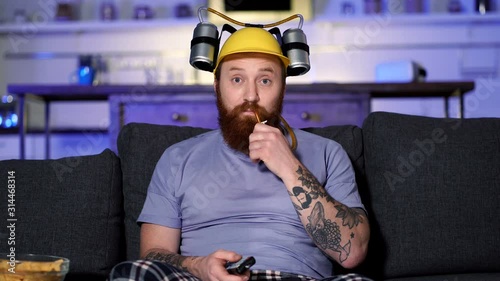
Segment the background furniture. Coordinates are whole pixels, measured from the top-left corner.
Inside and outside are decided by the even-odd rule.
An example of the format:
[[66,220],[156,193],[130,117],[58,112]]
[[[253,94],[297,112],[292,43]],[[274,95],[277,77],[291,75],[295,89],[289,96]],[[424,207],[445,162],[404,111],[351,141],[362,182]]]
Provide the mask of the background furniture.
[[[14,84],[8,86],[8,92],[19,96],[20,115],[20,159],[25,159],[25,137],[26,133],[24,107],[26,96],[31,95],[37,96],[46,102],[45,119],[46,158],[50,158],[50,129],[48,121],[50,116],[50,103],[54,101],[99,100],[109,100],[110,110],[110,125],[108,131],[110,135],[110,148],[116,152],[116,141],[119,131],[123,125],[132,122],[212,128],[217,128],[217,112],[214,101],[213,87],[197,85],[190,86],[172,85],[113,85],[91,86],[67,85],[32,85]],[[474,81],[459,82],[397,83],[357,83],[347,84],[329,83],[288,85],[284,104],[283,115],[290,125],[298,128],[350,124],[361,126],[363,120],[370,113],[370,98],[394,97],[399,98],[424,97],[430,98],[441,97],[445,100],[445,114],[449,115],[449,99],[455,96],[460,101],[459,117],[463,116],[463,100],[466,93],[474,89]]]
[[[351,160],[356,173],[359,190],[369,215],[372,236],[366,261],[354,271],[363,273],[377,280],[405,281],[472,280],[492,281],[500,279],[500,218],[497,211],[500,198],[500,134],[500,118],[459,119],[420,117],[392,113],[374,112],[365,119],[362,128],[350,125],[306,129],[311,132],[336,141],[343,146]],[[118,142],[119,158],[109,149],[97,155],[63,158],[55,160],[14,160],[0,161],[0,174],[6,175],[8,171],[16,171],[16,252],[63,255],[71,260],[70,271],[66,280],[104,280],[113,265],[126,259],[137,259],[139,248],[139,227],[136,220],[143,204],[150,179],[157,161],[168,146],[209,130],[200,128],[131,123],[122,128]],[[0,215],[4,222],[7,218],[7,204],[0,204]],[[0,228],[0,237],[7,240],[9,229]],[[0,252],[7,252],[8,243],[0,243]],[[7,198],[8,188],[1,188],[0,197]]]

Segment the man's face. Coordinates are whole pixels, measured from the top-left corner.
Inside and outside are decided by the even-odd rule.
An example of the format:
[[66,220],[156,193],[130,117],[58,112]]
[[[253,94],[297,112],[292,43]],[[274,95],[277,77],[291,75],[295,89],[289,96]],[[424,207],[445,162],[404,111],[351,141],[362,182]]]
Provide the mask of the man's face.
[[229,146],[244,153],[248,154],[248,138],[254,127],[257,122],[255,112],[259,115],[261,121],[267,120],[266,124],[277,127],[279,123],[279,117],[281,113],[284,92],[283,67],[280,60],[276,57],[272,55],[253,53],[245,53],[231,55],[225,58],[220,69],[220,79],[214,82],[215,90],[217,94],[217,104],[219,111],[219,124],[225,140]]

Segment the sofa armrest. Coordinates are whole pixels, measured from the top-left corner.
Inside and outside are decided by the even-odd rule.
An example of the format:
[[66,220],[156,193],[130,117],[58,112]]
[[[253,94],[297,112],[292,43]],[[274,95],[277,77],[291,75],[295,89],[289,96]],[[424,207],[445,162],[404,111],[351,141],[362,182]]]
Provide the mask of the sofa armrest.
[[[46,254],[67,257],[70,261],[70,276],[88,275],[105,277],[113,266],[124,259],[123,211],[121,181],[122,176],[118,157],[111,150],[107,149],[100,154],[88,156],[69,157],[53,160],[10,160],[0,161],[0,174],[6,185],[8,171],[15,175],[15,230],[15,244],[0,243],[0,252],[6,252],[12,245],[17,253]],[[6,201],[0,206],[2,221],[7,222],[7,205]],[[4,226],[0,231],[3,242],[12,234]],[[0,189],[1,198],[7,199],[7,188]]]

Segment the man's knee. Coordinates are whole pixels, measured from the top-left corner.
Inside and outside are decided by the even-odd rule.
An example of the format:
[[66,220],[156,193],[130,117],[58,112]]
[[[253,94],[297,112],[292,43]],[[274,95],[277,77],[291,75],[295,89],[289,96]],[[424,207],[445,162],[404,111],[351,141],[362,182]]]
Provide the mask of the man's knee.
[[134,261],[128,261],[122,262],[114,266],[111,272],[110,271],[109,281],[127,281],[131,280],[144,281],[156,281],[160,280],[181,281],[200,281],[195,277],[187,272],[182,271],[165,263],[159,261],[143,260],[138,260]]
[[109,279],[114,281],[129,280],[134,277],[133,276],[133,272],[137,270],[137,262],[139,261],[125,261],[118,264],[113,267],[110,273]]

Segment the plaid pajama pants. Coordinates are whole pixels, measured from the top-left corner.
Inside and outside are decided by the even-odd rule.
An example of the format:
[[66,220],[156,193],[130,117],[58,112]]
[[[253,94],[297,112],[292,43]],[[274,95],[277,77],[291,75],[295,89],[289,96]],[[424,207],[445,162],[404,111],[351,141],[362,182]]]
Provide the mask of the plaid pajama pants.
[[[129,261],[123,262],[115,266],[112,270],[109,277],[109,281],[194,281],[199,281],[201,280],[188,272],[180,270],[162,262],[146,260],[139,260],[135,261]],[[310,277],[289,273],[271,270],[251,270],[250,281],[264,280],[273,281],[358,281],[371,281],[373,280],[357,274],[338,275],[318,280]]]

